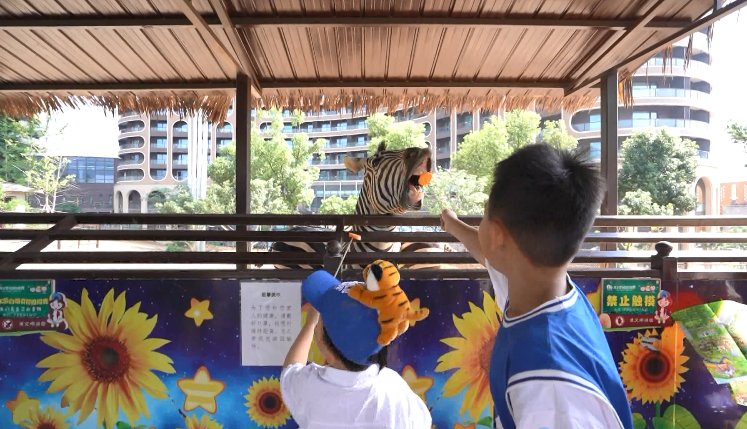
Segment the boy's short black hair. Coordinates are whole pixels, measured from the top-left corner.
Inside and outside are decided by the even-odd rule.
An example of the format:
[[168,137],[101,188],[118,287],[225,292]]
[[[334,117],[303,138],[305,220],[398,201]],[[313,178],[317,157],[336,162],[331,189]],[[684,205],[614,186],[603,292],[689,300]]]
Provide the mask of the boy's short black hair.
[[[333,343],[327,332],[325,326],[322,327],[323,337],[323,341],[325,341],[331,352],[337,356],[345,367],[350,371],[359,372],[366,370],[369,365],[361,365],[346,358]],[[387,366],[388,362],[388,346],[384,346],[379,352],[369,357],[369,362],[378,364],[381,369]]]
[[491,189],[487,208],[489,216],[500,219],[524,255],[536,265],[553,267],[563,265],[573,258],[593,222],[602,198],[602,181],[596,169],[582,158],[582,154],[559,150],[545,144],[533,144],[520,149],[506,159],[498,163],[494,172],[494,182]]

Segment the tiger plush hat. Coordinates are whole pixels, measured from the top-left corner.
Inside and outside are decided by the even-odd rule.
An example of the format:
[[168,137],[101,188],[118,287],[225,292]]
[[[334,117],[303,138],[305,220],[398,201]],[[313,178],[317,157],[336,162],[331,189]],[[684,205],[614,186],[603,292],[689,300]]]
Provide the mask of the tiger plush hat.
[[377,260],[364,268],[363,273],[365,284],[357,284],[348,290],[349,295],[363,304],[378,311],[378,321],[381,331],[376,341],[381,345],[387,345],[398,336],[403,334],[408,328],[416,322],[425,319],[429,313],[428,308],[419,308],[419,298],[411,302],[399,285],[400,277],[397,267],[388,261]]
[[319,270],[308,276],[302,283],[302,298],[312,305],[320,314],[322,324],[332,342],[345,358],[362,365],[370,364],[370,358],[390,343],[417,321],[423,320],[429,313],[428,309],[420,307],[419,298],[410,301],[399,285],[400,276],[396,266],[386,261],[378,260],[363,269],[365,282],[341,282],[327,271]]

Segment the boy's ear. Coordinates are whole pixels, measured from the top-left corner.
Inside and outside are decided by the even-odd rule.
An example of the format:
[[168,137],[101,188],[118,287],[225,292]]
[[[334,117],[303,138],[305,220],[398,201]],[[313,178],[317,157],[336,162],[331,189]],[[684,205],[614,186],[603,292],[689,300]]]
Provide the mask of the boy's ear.
[[497,219],[491,219],[488,223],[488,243],[490,250],[494,250],[503,248],[505,244],[507,237],[508,232],[504,224],[501,220]]

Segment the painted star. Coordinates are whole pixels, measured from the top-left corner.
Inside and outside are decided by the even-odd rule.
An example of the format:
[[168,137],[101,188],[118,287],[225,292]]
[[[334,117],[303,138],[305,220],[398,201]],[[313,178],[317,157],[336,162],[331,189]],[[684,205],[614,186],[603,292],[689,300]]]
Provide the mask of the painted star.
[[225,382],[212,380],[208,370],[205,366],[201,366],[197,370],[193,378],[185,378],[177,380],[177,386],[185,393],[184,411],[190,411],[200,407],[210,413],[215,413],[217,410],[216,396],[222,392],[225,388]]
[[426,401],[425,394],[434,384],[434,379],[431,377],[418,377],[414,369],[411,365],[406,365],[402,371],[402,377],[408,384],[413,391],[415,393],[425,401]]
[[33,410],[40,408],[40,401],[37,399],[28,397],[25,391],[19,391],[15,399],[6,402],[6,407],[11,411],[14,424],[20,424],[22,421],[29,420]]
[[208,309],[210,302],[209,300],[200,301],[194,298],[191,298],[191,305],[190,309],[185,312],[186,317],[194,319],[196,326],[199,327],[205,320],[209,320],[213,319],[213,315]]

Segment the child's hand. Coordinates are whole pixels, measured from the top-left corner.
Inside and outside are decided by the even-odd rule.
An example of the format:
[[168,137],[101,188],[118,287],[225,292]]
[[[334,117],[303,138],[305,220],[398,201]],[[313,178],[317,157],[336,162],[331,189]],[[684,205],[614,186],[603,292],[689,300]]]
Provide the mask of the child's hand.
[[306,313],[306,321],[304,326],[314,327],[318,322],[320,318],[320,314],[314,307],[307,303],[304,305]]
[[458,220],[458,218],[454,211],[450,209],[444,209],[441,214],[440,220],[441,224],[441,228],[446,232],[451,233],[451,227],[454,222]]

